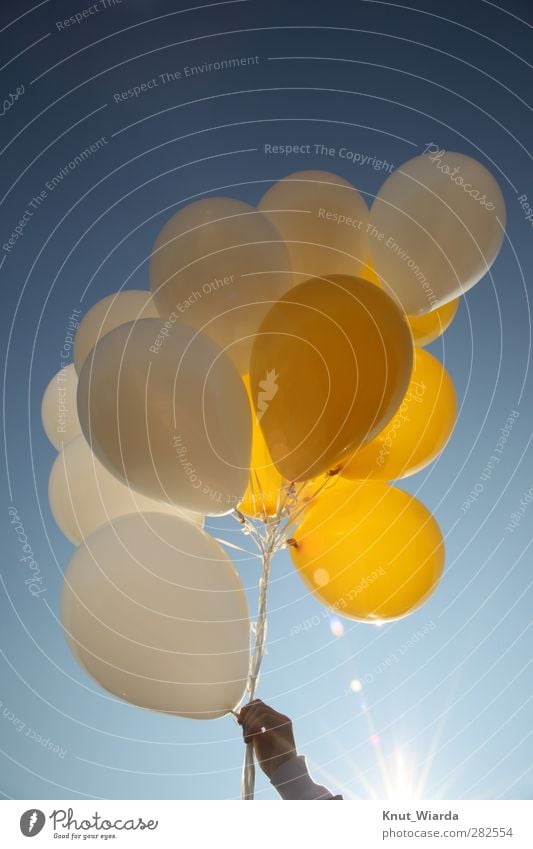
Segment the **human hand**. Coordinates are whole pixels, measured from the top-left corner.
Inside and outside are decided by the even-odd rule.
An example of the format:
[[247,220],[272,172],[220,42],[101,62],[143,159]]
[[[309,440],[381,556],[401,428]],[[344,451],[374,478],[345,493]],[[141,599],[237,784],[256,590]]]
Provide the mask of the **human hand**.
[[288,717],[276,711],[259,699],[255,699],[240,709],[237,719],[242,728],[245,743],[252,743],[257,761],[267,776],[271,778],[279,767],[287,761],[297,756],[291,721]]

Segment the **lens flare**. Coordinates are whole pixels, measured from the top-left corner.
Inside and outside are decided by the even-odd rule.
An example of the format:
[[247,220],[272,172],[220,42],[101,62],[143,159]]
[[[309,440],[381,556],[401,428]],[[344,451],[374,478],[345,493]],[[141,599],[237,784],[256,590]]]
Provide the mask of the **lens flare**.
[[344,626],[342,622],[339,618],[335,617],[331,617],[330,622],[330,630],[333,636],[340,638],[344,635]]

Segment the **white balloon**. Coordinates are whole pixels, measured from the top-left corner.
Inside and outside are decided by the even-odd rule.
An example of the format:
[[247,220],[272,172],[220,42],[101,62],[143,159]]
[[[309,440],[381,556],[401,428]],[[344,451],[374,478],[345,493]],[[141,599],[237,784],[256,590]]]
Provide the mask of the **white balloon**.
[[241,373],[247,371],[254,334],[269,308],[292,284],[288,253],[279,233],[258,209],[236,199],[214,197],[192,203],[175,214],[162,229],[154,246],[150,267],[151,288],[161,316],[180,320],[205,333],[215,340],[235,362]]
[[113,329],[125,323],[143,318],[151,318],[159,316],[152,294],[148,291],[136,290],[125,290],[111,294],[93,305],[82,320],[76,333],[74,347],[74,363],[78,376],[86,358],[97,342]]
[[80,435],[69,443],[58,455],[52,467],[49,479],[48,492],[51,511],[57,524],[65,536],[76,545],[89,536],[99,527],[123,515],[154,511],[184,518],[203,528],[203,519],[201,515],[185,511],[175,506],[158,502],[132,490],[107,470],[94,455],[84,436]]
[[482,278],[495,260],[503,241],[506,219],[505,201],[497,182],[487,169],[471,157],[456,152],[434,151],[411,159],[395,171],[384,183],[372,206],[370,218],[369,245],[373,264],[384,286],[399,302],[405,313],[415,315],[426,313],[464,294]]
[[41,418],[46,435],[54,447],[59,451],[74,438],[82,432],[78,416],[76,398],[78,379],[75,369],[74,364],[70,364],[59,371],[50,381],[43,396],[41,408]]
[[273,185],[262,198],[259,207],[273,223],[285,239],[289,253],[293,272],[293,286],[312,276],[329,276],[333,274],[362,275],[368,260],[367,229],[369,210],[362,196],[349,182],[334,174],[318,170],[294,172]]
[[251,412],[245,387],[233,364],[210,338],[179,322],[170,325],[158,319],[144,319],[117,327],[97,344],[85,362],[79,379],[78,408],[83,432],[96,455],[109,471],[146,496],[203,514],[220,515],[228,512],[240,502],[247,486],[251,446]]
[[246,596],[238,574],[228,556],[214,539],[188,521],[167,515],[148,513],[121,517],[98,529],[74,553],[64,577],[61,605],[62,622],[71,648],[88,673],[107,690],[131,703],[149,709],[199,719],[213,719],[228,713],[241,701],[247,677],[249,656],[249,623]]

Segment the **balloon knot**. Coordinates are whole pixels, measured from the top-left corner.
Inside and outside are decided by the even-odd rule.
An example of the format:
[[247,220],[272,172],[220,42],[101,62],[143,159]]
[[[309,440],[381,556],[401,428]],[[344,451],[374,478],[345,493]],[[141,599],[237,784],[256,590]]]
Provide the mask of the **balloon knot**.
[[339,466],[337,467],[329,470],[327,474],[331,477],[337,475],[341,472],[342,468],[343,467]]
[[288,538],[286,542],[288,546],[298,548],[298,544],[295,538]]

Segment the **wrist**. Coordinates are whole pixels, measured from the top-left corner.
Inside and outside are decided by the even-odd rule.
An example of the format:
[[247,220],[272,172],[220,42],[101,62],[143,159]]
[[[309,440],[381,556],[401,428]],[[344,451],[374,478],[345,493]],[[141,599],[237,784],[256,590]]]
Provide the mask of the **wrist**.
[[265,772],[270,779],[272,779],[273,775],[283,766],[288,762],[297,758],[298,756],[296,749],[291,750],[275,755],[268,759],[268,761],[262,765]]
[[315,783],[309,774],[305,757],[297,756],[287,761],[272,774],[271,782],[283,800],[312,800],[342,798],[339,796],[335,797],[323,786]]

